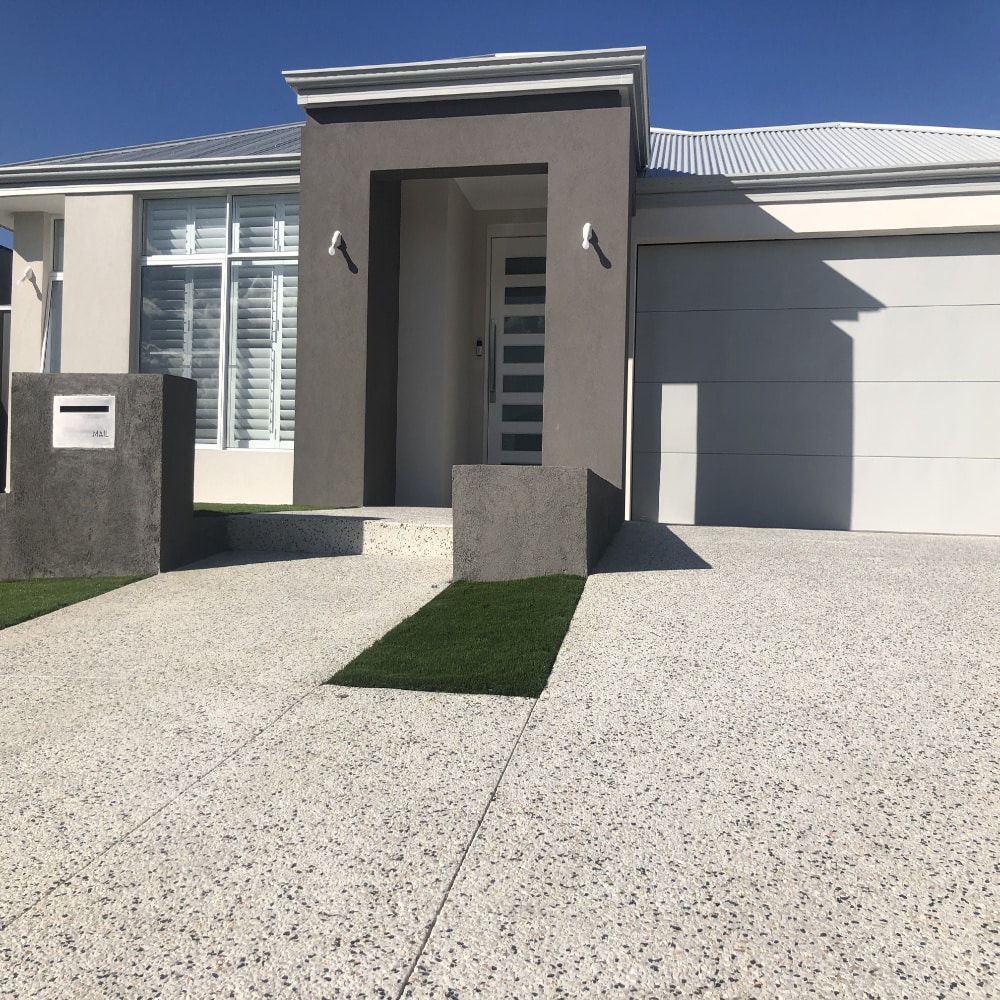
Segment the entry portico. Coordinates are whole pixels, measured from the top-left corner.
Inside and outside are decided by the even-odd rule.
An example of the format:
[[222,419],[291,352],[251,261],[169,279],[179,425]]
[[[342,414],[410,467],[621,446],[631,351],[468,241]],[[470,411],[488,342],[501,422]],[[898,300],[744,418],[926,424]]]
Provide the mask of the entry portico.
[[[406,295],[409,268],[445,272],[453,260],[451,275],[454,296],[464,299],[469,320],[447,351],[431,342],[448,331],[425,332],[427,348],[437,350],[443,363],[422,389],[429,399],[452,399],[451,418],[428,426],[428,434],[442,434],[478,406],[485,415],[499,362],[491,324],[475,321],[477,290],[487,288],[489,260],[475,232],[502,224],[507,234],[544,234],[544,343],[535,358],[544,356],[541,432],[541,465],[589,468],[620,489],[624,481],[630,237],[635,178],[648,156],[648,120],[644,49],[501,56],[393,66],[285,73],[307,115],[302,142],[300,275],[295,502],[309,504],[391,504],[400,500],[397,470],[425,460],[437,462],[448,476],[453,465],[497,460],[486,448],[486,435],[451,434],[443,446],[405,433],[400,401],[413,374],[404,368],[415,353],[402,339],[414,329]],[[507,192],[508,215],[496,209],[450,216],[446,197],[421,253],[421,212],[421,182],[448,180],[464,191]],[[543,205],[523,194],[540,187],[504,181],[511,178],[545,178]],[[589,222],[596,237],[589,248],[582,247],[582,229]],[[537,250],[513,254],[519,259],[539,258]],[[329,253],[335,232],[342,234],[334,256]],[[513,282],[515,287],[541,287],[540,283]],[[463,415],[460,398],[473,400]]]

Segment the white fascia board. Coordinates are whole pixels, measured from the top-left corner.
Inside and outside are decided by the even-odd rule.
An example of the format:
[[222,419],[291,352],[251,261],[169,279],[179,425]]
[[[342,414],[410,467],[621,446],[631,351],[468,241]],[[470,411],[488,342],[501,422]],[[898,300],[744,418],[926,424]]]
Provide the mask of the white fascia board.
[[800,188],[780,187],[752,189],[717,188],[712,190],[694,189],[663,191],[637,189],[636,197],[637,208],[659,208],[677,206],[744,204],[749,203],[761,205],[803,203],[870,201],[887,201],[899,199],[992,195],[1000,193],[1000,175],[990,179],[932,183],[919,183],[878,186],[861,185]]
[[541,93],[590,91],[633,86],[633,74],[609,74],[577,77],[569,76],[497,80],[448,84],[444,83],[428,87],[405,87],[326,92],[321,90],[299,93],[298,104],[302,106],[363,105],[445,99],[466,99],[486,96],[491,97]]
[[858,170],[727,176],[723,175],[699,176],[638,177],[637,182],[637,195],[654,194],[767,190],[806,190],[820,187],[824,196],[834,189],[846,189],[863,187],[890,186],[895,184],[976,181],[990,182],[1000,180],[1000,163],[992,162],[954,164],[926,167],[899,167]]
[[20,165],[0,168],[0,194],[8,184],[18,186],[62,184],[69,183],[97,183],[127,178],[138,180],[153,177],[190,177],[199,175],[219,181],[219,178],[294,172],[298,176],[300,159],[299,155],[277,154],[243,159],[223,158],[135,162]]
[[308,90],[352,92],[376,89],[398,89],[410,87],[421,90],[448,82],[469,83],[477,79],[495,79],[573,74],[583,71],[590,73],[629,68],[633,70],[645,60],[645,47],[558,53],[536,53],[504,54],[422,62],[285,71],[282,76],[297,93]]
[[258,188],[270,191],[279,188],[298,189],[300,182],[299,173],[245,176],[219,176],[196,178],[154,178],[98,183],[82,181],[78,183],[53,183],[5,187],[0,184],[0,207],[7,198],[35,197],[57,194],[61,196],[69,195],[132,192],[139,193],[189,191],[224,191],[234,189]]

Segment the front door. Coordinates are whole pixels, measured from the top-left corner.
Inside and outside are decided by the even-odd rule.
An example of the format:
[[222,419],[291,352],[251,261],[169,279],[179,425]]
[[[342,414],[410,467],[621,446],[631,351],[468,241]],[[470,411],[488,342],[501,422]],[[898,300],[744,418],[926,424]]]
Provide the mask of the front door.
[[546,242],[544,236],[491,238],[491,285],[487,375],[487,460],[488,464],[542,465],[542,404],[543,398],[546,271]]

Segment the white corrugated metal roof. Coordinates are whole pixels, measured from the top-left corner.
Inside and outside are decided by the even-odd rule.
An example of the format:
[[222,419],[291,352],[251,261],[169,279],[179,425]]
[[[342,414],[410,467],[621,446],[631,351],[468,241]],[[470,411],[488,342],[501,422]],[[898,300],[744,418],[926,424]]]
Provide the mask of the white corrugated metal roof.
[[979,163],[1000,163],[1000,132],[938,127],[831,122],[827,123],[699,132],[664,129],[652,129],[650,164],[645,176],[746,176],[930,167]]
[[[816,124],[700,132],[660,129],[651,130],[651,157],[646,177],[729,177],[954,166],[1000,162],[1000,132],[923,126],[880,125],[853,123],[822,123]],[[301,123],[56,157],[9,165],[2,170],[14,174],[18,169],[97,166],[101,165],[188,162],[206,159],[239,161],[245,158],[282,155],[297,158],[300,150]]]
[[299,154],[302,122],[234,132],[60,156],[28,161],[8,165],[12,167],[60,166],[186,161],[210,158],[234,158],[257,156]]

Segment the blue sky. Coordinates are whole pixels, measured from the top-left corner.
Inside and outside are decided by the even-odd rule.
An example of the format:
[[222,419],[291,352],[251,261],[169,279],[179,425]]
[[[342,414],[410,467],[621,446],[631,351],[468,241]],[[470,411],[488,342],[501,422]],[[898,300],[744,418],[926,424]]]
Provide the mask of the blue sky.
[[512,0],[499,4],[447,2],[359,2],[298,0],[172,0],[168,3],[54,0],[43,6],[0,0],[4,40],[0,54],[0,162],[294,121],[301,117],[280,75],[281,69],[427,59],[501,51],[568,49],[644,44],[648,47],[653,125],[700,129],[836,120],[958,125],[1000,129],[1000,4],[996,0],[788,2],[638,0],[564,3]]

